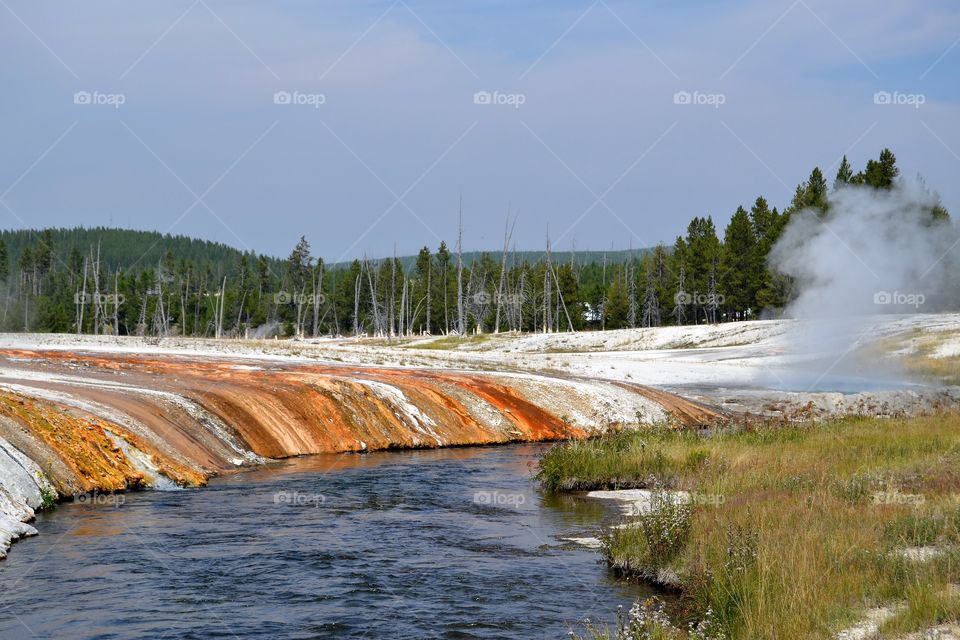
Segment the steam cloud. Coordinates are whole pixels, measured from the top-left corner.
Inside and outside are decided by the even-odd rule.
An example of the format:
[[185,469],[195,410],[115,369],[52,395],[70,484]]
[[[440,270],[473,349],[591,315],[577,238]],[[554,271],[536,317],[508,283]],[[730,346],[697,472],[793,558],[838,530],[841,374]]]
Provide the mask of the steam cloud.
[[856,378],[856,386],[867,380],[880,382],[903,378],[889,362],[867,356],[857,348],[876,336],[877,314],[930,312],[957,307],[956,283],[950,281],[957,267],[957,229],[949,223],[933,222],[931,212],[938,200],[918,181],[900,180],[892,190],[879,191],[869,187],[845,186],[830,193],[828,213],[807,210],[793,214],[782,236],[771,253],[771,267],[793,279],[794,298],[785,315],[801,320],[787,335],[787,347],[794,355],[806,358],[807,373],[797,372],[808,382],[799,384],[816,388],[842,388],[844,379]]

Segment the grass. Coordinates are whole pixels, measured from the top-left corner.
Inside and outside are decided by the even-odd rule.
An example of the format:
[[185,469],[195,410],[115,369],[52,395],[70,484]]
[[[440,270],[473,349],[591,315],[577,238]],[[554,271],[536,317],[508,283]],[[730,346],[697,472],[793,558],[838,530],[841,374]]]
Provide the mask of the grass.
[[428,342],[424,342],[416,344],[405,344],[400,346],[408,348],[427,350],[452,350],[467,346],[481,345],[491,339],[494,334],[485,334],[470,334],[463,336],[454,334],[437,338]]
[[[676,575],[682,594],[668,607],[677,627],[662,637],[692,638],[688,624],[702,621],[708,610],[716,633],[732,638],[829,638],[840,629],[856,624],[867,608],[903,603],[903,608],[884,627],[885,638],[958,618],[960,597],[949,585],[960,584],[960,419],[956,413],[910,419],[886,420],[855,418],[817,425],[762,427],[705,436],[662,429],[622,433],[590,441],[558,444],[541,459],[539,477],[545,488],[556,490],[664,485],[712,499],[694,500],[684,513],[676,510],[633,520],[629,527],[612,529],[604,545],[609,565],[645,578],[667,569]],[[897,552],[904,547],[934,545],[945,552],[926,563],[908,560]],[[616,636],[618,631],[588,630],[597,637]],[[622,638],[654,637],[628,631]],[[668,522],[673,540],[662,540]]]
[[574,441],[555,447],[539,461],[538,479],[547,490],[557,491],[604,489],[647,488],[655,486],[672,486],[683,464],[677,452],[667,448],[666,443],[684,438],[665,429],[647,430],[642,436],[632,431],[624,431],[595,439]]

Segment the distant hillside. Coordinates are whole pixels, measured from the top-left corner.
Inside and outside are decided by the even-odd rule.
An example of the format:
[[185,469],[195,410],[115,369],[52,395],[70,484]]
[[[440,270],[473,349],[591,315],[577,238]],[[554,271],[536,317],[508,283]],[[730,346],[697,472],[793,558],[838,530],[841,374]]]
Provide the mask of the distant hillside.
[[[202,269],[210,265],[216,273],[219,266],[236,264],[245,252],[225,244],[178,235],[163,234],[156,232],[99,227],[89,228],[78,227],[70,229],[60,228],[52,229],[56,255],[65,260],[75,247],[82,255],[88,255],[91,247],[95,250],[99,243],[102,262],[113,271],[119,267],[126,270],[135,265],[139,268],[156,265],[169,249],[177,261],[188,260]],[[39,236],[39,230],[0,230],[0,239],[6,244],[12,264],[25,246],[35,247]],[[605,258],[608,264],[622,263],[631,255],[641,258],[649,249],[607,251],[578,251],[575,255],[577,264],[602,263]],[[536,263],[545,255],[542,251],[518,251],[510,254],[509,261],[519,263],[525,261]],[[552,254],[553,261],[559,265],[571,262],[571,251],[559,251]],[[470,251],[463,254],[465,265],[471,265],[483,255],[484,251]],[[405,269],[412,269],[417,255],[407,255],[398,257]],[[499,263],[500,249],[486,252]],[[350,266],[351,261],[328,265],[333,268]],[[268,257],[275,265],[284,258]],[[382,259],[388,256],[380,256],[371,260]],[[435,252],[437,247],[431,247],[431,252]]]
[[[55,254],[64,260],[76,249],[85,256],[99,245],[101,260],[110,270],[122,269],[127,270],[135,265],[139,268],[156,265],[169,250],[176,260],[189,260],[201,268],[237,263],[244,252],[224,244],[177,235],[163,234],[156,232],[97,227],[93,228],[78,227],[70,229],[60,228],[52,229]],[[39,239],[39,230],[5,230],[0,232],[0,238],[6,245],[12,262],[16,260],[24,247],[35,247]]]
[[[602,264],[605,258],[608,264],[616,264],[625,262],[630,256],[640,258],[652,250],[645,248],[632,250],[592,251],[578,251],[574,254],[577,265],[583,265],[593,263]],[[544,251],[528,251],[520,250],[509,254],[508,264],[525,262],[534,263],[541,261],[544,257]],[[487,251],[471,251],[462,253],[465,265],[470,266],[486,253],[495,261],[500,262],[502,249]],[[555,264],[570,264],[572,253],[568,251],[560,251],[551,253],[551,258]],[[416,255],[397,256],[406,270],[414,267]],[[331,267],[348,266],[350,261],[330,265]],[[434,255],[437,247],[430,247],[431,251]],[[454,260],[457,254],[453,253]]]

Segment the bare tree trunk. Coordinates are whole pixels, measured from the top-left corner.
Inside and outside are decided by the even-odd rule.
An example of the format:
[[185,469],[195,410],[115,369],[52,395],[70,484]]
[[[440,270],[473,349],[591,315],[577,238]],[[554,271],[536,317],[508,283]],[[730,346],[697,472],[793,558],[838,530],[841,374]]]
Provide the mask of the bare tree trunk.
[[[557,291],[559,305],[563,310],[568,322],[569,332],[575,332],[573,324],[566,305],[563,299],[562,293],[555,268],[553,271],[553,276]],[[558,311],[558,317],[559,315],[559,309]]]
[[119,306],[121,301],[118,288],[119,270],[119,266],[118,269],[115,273],[114,302],[114,335],[119,335]]
[[395,314],[396,270],[396,247],[394,247],[394,255],[391,264],[391,288],[389,300],[388,320],[389,328],[389,334],[392,338],[394,334]]
[[84,261],[84,266],[82,290],[80,297],[77,301],[77,333],[78,335],[82,334],[84,315],[84,307],[86,303],[87,260],[85,256]]
[[356,337],[359,332],[359,302],[362,271],[362,266],[361,268],[361,273],[358,274],[356,279],[355,286],[354,323],[353,332]]
[[457,242],[458,260],[457,289],[458,332],[462,337],[465,333],[466,328],[464,314],[463,285],[462,236],[463,221],[462,212],[462,193],[460,197],[459,218],[458,243]]
[[98,243],[96,258],[93,265],[94,291],[93,301],[94,309],[94,335],[100,335],[100,325],[101,321],[100,314],[100,300],[99,277],[99,266],[100,244]]
[[313,329],[312,333],[314,338],[318,337],[319,333],[319,309],[322,296],[323,282],[323,269],[322,265],[318,265],[316,278],[314,279],[313,296]]
[[552,308],[551,275],[552,269],[550,239],[548,230],[546,241],[546,261],[544,283],[544,300],[543,323],[543,332],[546,333],[552,331],[553,320],[552,315]]
[[431,309],[432,287],[432,281],[433,261],[432,256],[428,265],[427,276],[426,311],[426,331],[428,335],[431,334]]
[[222,336],[222,330],[224,310],[225,289],[226,281],[226,277],[224,277],[220,292],[218,308],[216,312],[216,319],[215,338],[219,340]]
[[[508,253],[509,242],[512,235],[513,229],[509,221],[509,208],[508,213],[507,220],[505,224],[504,243],[501,261],[501,271],[497,291],[496,310],[495,314],[494,333],[499,333],[503,298],[506,278],[507,252]],[[514,220],[514,227],[516,222],[516,217]]]

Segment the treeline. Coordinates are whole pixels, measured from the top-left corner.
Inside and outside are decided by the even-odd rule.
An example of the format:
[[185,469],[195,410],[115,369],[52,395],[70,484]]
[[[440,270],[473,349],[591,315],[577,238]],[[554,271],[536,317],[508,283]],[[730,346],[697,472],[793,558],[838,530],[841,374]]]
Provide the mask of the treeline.
[[[830,185],[819,168],[814,169],[782,212],[759,196],[749,208],[739,206],[720,235],[711,217],[695,217],[671,247],[663,245],[624,255],[553,253],[549,245],[536,259],[510,249],[512,230],[507,226],[502,251],[466,258],[443,242],[434,252],[425,246],[414,259],[365,259],[331,267],[312,255],[308,242],[302,238],[285,261],[239,251],[225,245],[157,234],[109,229],[21,231],[0,234],[0,281],[3,293],[1,324],[3,330],[161,336],[245,337],[347,335],[397,335],[510,331],[566,331],[735,321],[776,314],[792,298],[791,281],[768,268],[768,257],[792,215],[807,209],[827,216]],[[856,175],[844,157],[832,187],[854,184],[890,190],[900,174],[893,153],[886,149]],[[939,204],[929,212],[932,221],[949,217]]]

